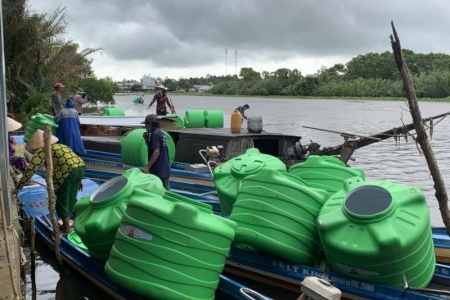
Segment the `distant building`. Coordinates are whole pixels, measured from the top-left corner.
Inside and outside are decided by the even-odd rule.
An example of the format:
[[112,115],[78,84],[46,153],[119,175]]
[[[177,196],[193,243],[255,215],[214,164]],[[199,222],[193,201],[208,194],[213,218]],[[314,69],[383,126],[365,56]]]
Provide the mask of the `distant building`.
[[125,92],[129,92],[132,86],[138,85],[142,85],[142,83],[138,81],[134,80],[125,80],[121,82],[116,82],[119,88],[119,91]]
[[213,86],[211,85],[194,85],[195,89],[199,92],[207,92],[211,90]]
[[150,74],[148,75],[144,75],[141,80],[142,84],[142,90],[147,90],[154,91],[156,86],[156,81],[155,77],[151,77]]

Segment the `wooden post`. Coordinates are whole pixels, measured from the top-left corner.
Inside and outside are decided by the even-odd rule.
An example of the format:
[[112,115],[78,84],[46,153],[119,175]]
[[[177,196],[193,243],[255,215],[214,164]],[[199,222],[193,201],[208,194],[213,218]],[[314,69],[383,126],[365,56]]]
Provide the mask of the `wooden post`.
[[44,131],[44,148],[45,158],[46,176],[47,190],[48,188],[49,210],[51,219],[51,223],[53,228],[54,242],[54,250],[59,268],[63,271],[62,259],[59,251],[60,239],[61,238],[60,234],[59,227],[56,217],[56,208],[55,210],[56,196],[54,191],[53,182],[53,166],[52,157],[51,140],[52,132],[50,124],[46,124]]
[[390,37],[395,61],[399,70],[403,84],[404,89],[408,100],[408,104],[417,136],[415,138],[416,141],[420,146],[427,162],[434,184],[436,198],[439,204],[439,208],[441,212],[442,219],[446,227],[448,233],[450,236],[450,215],[448,207],[448,198],[444,182],[441,175],[434,153],[429,142],[425,127],[422,121],[422,118],[410,73],[405,60],[403,56],[399,38],[393,22],[391,22],[393,33]]

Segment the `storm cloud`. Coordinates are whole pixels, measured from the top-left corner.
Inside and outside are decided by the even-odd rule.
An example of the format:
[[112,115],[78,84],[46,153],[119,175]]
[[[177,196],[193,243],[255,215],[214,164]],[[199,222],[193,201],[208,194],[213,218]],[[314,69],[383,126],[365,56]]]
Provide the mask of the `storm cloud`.
[[[163,1],[133,0],[112,0],[107,1],[89,0],[74,0],[67,2],[60,0],[29,0],[32,10],[48,12],[59,6],[65,6],[68,17],[67,37],[72,39],[83,47],[102,47],[104,57],[96,56],[93,64],[96,72],[122,79],[133,72],[140,73],[135,78],[149,72],[158,77],[189,77],[197,72],[205,72],[217,75],[224,75],[228,67],[228,73],[233,73],[236,67],[235,51],[238,52],[239,67],[251,67],[258,71],[272,71],[278,68],[298,68],[303,74],[316,72],[323,64],[345,63],[354,56],[365,53],[390,51],[391,19],[395,24],[401,39],[402,47],[421,53],[438,52],[448,53],[450,41],[448,37],[450,1],[425,1],[349,0],[345,1],[331,0],[316,1],[312,0],[229,0],[225,1],[217,0],[167,0]],[[205,77],[205,73],[194,75]],[[225,47],[229,52],[225,57]]]

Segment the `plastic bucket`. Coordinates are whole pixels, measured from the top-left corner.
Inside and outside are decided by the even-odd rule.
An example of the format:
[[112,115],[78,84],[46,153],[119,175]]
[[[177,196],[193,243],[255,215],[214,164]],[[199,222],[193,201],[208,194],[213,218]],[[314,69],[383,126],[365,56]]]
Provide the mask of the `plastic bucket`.
[[263,121],[261,116],[249,116],[247,119],[247,128],[249,133],[261,133],[263,128]]

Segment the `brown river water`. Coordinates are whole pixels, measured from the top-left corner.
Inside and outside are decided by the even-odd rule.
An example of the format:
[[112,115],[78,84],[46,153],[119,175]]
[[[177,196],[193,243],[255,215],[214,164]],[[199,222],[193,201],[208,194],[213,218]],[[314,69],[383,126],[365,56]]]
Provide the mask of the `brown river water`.
[[[208,97],[169,95],[179,115],[184,116],[185,111],[191,109],[216,109],[223,110],[225,127],[229,127],[231,112],[239,105],[249,104],[250,109],[245,112],[247,116],[263,116],[263,130],[302,136],[302,144],[308,144],[311,140],[327,147],[341,144],[344,140],[339,134],[304,128],[306,126],[363,135],[371,135],[412,122],[406,103],[402,101],[326,100],[303,100],[266,98]],[[414,141],[409,137],[407,142],[402,138],[398,143],[392,138],[358,149],[353,156],[354,161],[350,161],[349,165],[363,168],[366,175],[366,181],[385,180],[406,185],[419,187],[426,197],[431,216],[432,226],[443,226],[437,201],[434,195],[433,182],[425,158],[419,152]],[[94,286],[73,274],[60,275],[55,267],[51,251],[39,246],[38,251],[36,290],[32,292],[31,279],[27,275],[27,299],[108,299]],[[450,116],[440,121],[436,120],[431,143],[441,174],[448,189],[450,185]],[[132,104],[132,100],[136,95],[125,96],[116,96],[116,107],[123,107],[126,116],[140,116],[144,119],[146,114],[155,112],[155,104],[149,110],[145,109],[153,95],[144,95],[145,105]],[[450,112],[450,103],[436,102],[420,102],[420,109],[423,118]],[[85,112],[87,116],[98,109],[86,107]]]

